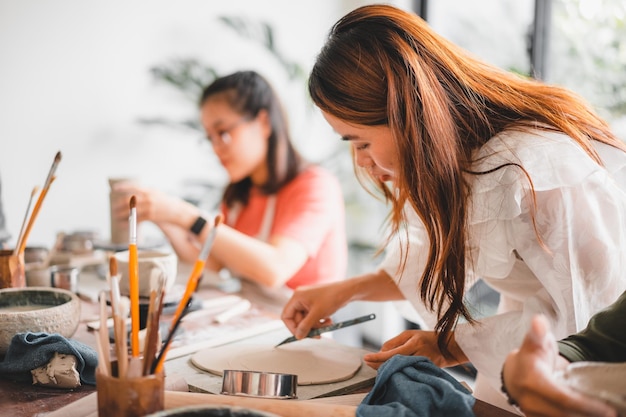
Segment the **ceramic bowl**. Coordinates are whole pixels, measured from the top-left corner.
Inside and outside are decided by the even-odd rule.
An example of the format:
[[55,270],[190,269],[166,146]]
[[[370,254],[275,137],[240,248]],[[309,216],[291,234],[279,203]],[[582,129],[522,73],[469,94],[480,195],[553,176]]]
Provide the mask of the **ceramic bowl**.
[[151,414],[145,417],[280,417],[273,413],[234,406],[216,405],[202,405],[200,406],[187,406],[166,410]]
[[583,362],[574,362],[567,367],[558,377],[564,384],[582,393],[601,400],[613,406],[618,412],[620,416],[626,416],[626,383],[626,363]]
[[0,354],[6,353],[12,339],[15,334],[26,332],[36,332],[57,333],[67,338],[72,337],[77,329],[80,318],[80,301],[74,293],[63,289],[53,288],[35,287],[31,288],[13,288],[0,290]]
[[[165,280],[165,286],[166,292],[171,289],[176,280],[178,267],[177,262],[177,257],[175,253],[156,250],[138,250],[139,297],[150,297],[150,283],[153,276],[163,276]],[[118,271],[121,277],[120,282],[120,293],[123,295],[129,295],[129,251],[118,252],[114,255],[117,261],[118,267]]]

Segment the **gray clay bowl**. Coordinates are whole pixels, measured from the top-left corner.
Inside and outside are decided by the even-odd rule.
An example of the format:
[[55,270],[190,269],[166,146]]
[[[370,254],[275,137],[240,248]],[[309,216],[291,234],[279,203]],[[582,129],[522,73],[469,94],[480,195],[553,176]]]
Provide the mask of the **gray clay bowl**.
[[74,293],[59,288],[33,287],[31,288],[16,288],[0,290],[0,354],[5,354],[14,335],[20,333],[29,332],[36,332],[57,333],[67,338],[72,337],[78,326],[80,318],[80,300]]

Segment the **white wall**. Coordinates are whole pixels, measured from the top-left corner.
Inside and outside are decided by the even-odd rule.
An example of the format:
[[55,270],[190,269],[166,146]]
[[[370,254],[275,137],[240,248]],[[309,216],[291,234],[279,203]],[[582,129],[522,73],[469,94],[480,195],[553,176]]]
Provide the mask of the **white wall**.
[[[217,20],[217,16],[235,16],[266,21],[274,27],[278,47],[283,54],[300,63],[308,72],[332,24],[350,9],[375,1],[356,0],[233,0],[226,2],[199,0],[168,1],[164,0],[114,0],[85,2],[80,0],[0,0],[0,175],[8,227],[16,236],[33,186],[41,186],[57,151],[64,155],[56,177],[27,243],[51,245],[58,231],[70,232],[83,229],[96,230],[106,239],[109,233],[108,177],[131,176],[146,184],[180,195],[186,194],[185,180],[220,183],[225,179],[220,166],[198,133],[141,125],[136,121],[141,117],[190,117],[196,114],[195,105],[174,90],[154,82],[148,69],[176,58],[194,57],[215,66],[223,73],[246,68],[256,69],[271,79],[287,104],[295,137],[304,154],[314,160],[322,159],[337,146],[336,137],[316,113],[307,107],[304,85],[287,82],[283,69],[260,48],[236,35]],[[458,0],[430,1],[429,21],[440,33],[486,59],[506,68],[526,66],[523,36],[532,15],[532,0],[484,0],[469,3]],[[364,240],[370,239],[379,232],[377,218],[372,227],[354,227],[354,234],[365,233]],[[351,216],[358,223],[370,215],[366,209]],[[391,2],[408,9],[410,0]],[[376,202],[367,197],[363,201],[379,210]]]
[[304,85],[293,86],[287,82],[281,67],[258,47],[236,35],[217,21],[217,16],[237,16],[266,21],[274,26],[279,50],[300,63],[308,71],[331,26],[339,17],[359,3],[354,1],[319,0],[301,1],[277,0],[237,0],[226,2],[199,0],[168,1],[164,0],[114,0],[85,2],[81,0],[0,0],[0,175],[8,225],[12,235],[17,236],[32,188],[42,185],[56,152],[60,150],[63,156],[57,174],[27,243],[51,245],[58,231],[98,230],[105,239],[109,236],[108,176],[132,176],[147,184],[180,194],[183,180],[190,179],[220,183],[224,176],[218,163],[196,134],[159,127],[147,127],[136,122],[139,117],[170,117],[195,115],[195,106],[171,89],[155,84],[149,72],[150,67],[178,57],[196,57],[217,67],[224,73],[240,69],[256,69],[272,80],[287,104],[294,130],[304,153],[314,159],[323,156],[333,135],[319,117],[310,118],[304,99]]

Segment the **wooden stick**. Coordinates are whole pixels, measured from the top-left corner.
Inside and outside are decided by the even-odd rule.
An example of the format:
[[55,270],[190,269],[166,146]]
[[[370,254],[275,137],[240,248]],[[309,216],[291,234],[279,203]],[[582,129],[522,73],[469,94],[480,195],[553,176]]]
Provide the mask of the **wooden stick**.
[[165,391],[165,409],[170,409],[190,405],[208,405],[215,404],[242,407],[245,409],[254,409],[272,413],[285,417],[298,417],[305,416],[328,417],[356,417],[356,406],[336,404],[329,404],[317,402],[264,398],[252,398],[239,396],[215,395],[200,393],[169,391]]
[[111,367],[110,346],[107,322],[108,316],[107,311],[105,291],[101,291],[99,294],[100,302],[100,327],[98,331],[97,340],[99,340],[100,347],[102,350],[101,355],[99,355],[99,366],[101,361],[103,364],[103,368],[99,368],[102,370],[104,367],[105,375],[111,376]]
[[184,312],[191,300],[191,296],[195,291],[202,273],[212,245],[216,236],[218,227],[222,222],[223,218],[223,214],[218,214],[214,220],[214,226],[211,230],[195,263],[187,282],[185,292],[178,305],[170,326],[170,330],[167,340],[158,356],[153,372],[159,373],[162,369],[169,343],[182,318]]
[[127,377],[129,363],[128,359],[128,355],[126,317],[128,314],[128,307],[127,303],[123,303],[121,297],[120,299],[118,313],[114,316],[115,328],[116,347],[118,356],[118,377],[123,379]]
[[140,325],[139,308],[139,288],[138,265],[137,232],[136,203],[136,198],[133,194],[130,199],[129,234],[129,287],[131,306],[131,350],[133,358],[139,357],[139,329]]
[[102,375],[109,375],[108,371],[107,370],[107,365],[104,359],[104,348],[103,348],[100,336],[99,337],[99,333],[96,337],[96,350],[98,361],[97,367],[99,371]]
[[18,255],[23,253],[25,249],[27,241],[35,220],[38,214],[44,199],[48,191],[51,184],[55,180],[54,174],[61,159],[61,152],[59,151],[56,155],[47,177],[43,188],[40,193],[32,212],[18,249]]
[[118,274],[111,276],[111,301],[115,346],[118,365],[118,378],[126,377],[126,370],[128,365],[126,337],[126,312],[122,305],[119,287],[120,276]]
[[24,236],[25,230],[29,215],[31,206],[35,195],[39,191],[39,187],[35,186],[32,191],[30,197],[24,217],[20,230],[14,251],[14,255],[18,255],[18,250],[21,245]]

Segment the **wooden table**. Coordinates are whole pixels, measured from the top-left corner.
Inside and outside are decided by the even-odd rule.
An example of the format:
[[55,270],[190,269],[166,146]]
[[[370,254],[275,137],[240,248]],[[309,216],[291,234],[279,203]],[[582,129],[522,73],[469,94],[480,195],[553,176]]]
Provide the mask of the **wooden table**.
[[[94,386],[82,386],[71,391],[36,386],[12,382],[0,378],[0,416],[25,417],[43,417],[96,391]],[[93,296],[98,293],[91,287],[91,292],[84,290],[85,296],[81,302],[81,321],[75,334],[72,338],[88,345],[95,346],[95,333],[88,330],[86,323],[97,319],[98,311],[98,305]],[[477,417],[513,417],[517,415],[478,400],[474,408]],[[355,385],[353,390],[363,390],[362,386]],[[344,393],[351,392],[347,388]],[[86,285],[82,278],[81,284]],[[105,285],[104,281],[99,285]],[[92,284],[98,282],[93,280]]]

